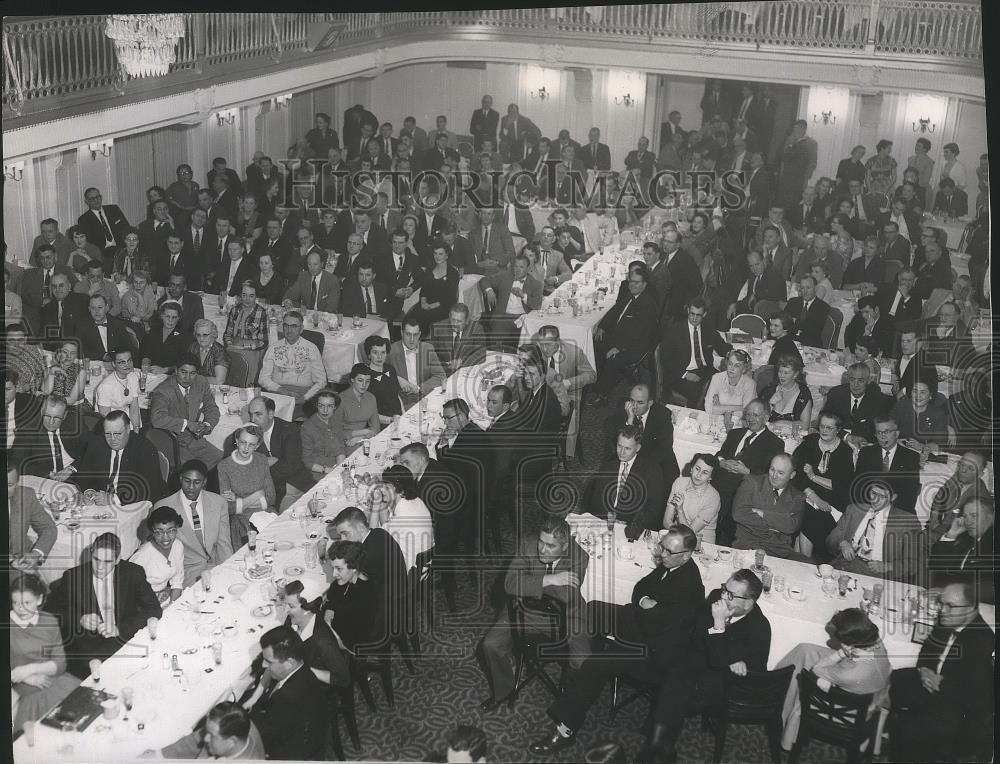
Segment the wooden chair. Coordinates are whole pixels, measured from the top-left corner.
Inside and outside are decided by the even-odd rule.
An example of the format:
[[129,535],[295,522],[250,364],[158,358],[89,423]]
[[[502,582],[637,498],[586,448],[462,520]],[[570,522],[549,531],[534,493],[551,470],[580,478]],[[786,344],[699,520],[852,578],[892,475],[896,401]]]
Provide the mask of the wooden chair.
[[831,308],[820,335],[821,341],[821,347],[825,349],[835,349],[840,335],[841,327],[843,323],[843,314],[841,310],[837,308]]
[[730,330],[736,329],[757,339],[763,340],[767,335],[768,331],[768,326],[766,321],[758,315],[749,313],[745,313],[734,316],[730,324]]
[[[763,725],[767,735],[772,762],[780,762],[781,751],[780,742],[782,727],[781,711],[795,667],[789,666],[775,671],[761,672],[748,672],[745,677],[729,676],[726,691],[726,701],[717,715],[710,717],[715,726],[715,739],[713,762],[721,762],[729,724],[742,724]],[[750,758],[743,755],[737,758]]]
[[811,738],[847,749],[848,762],[859,761],[860,746],[868,740],[863,760],[871,761],[874,734],[878,721],[878,714],[873,714],[870,718],[868,713],[873,694],[857,695],[835,687],[825,691],[818,687],[816,674],[804,669],[798,676],[800,695],[801,718],[798,736],[791,751],[790,762],[797,762],[804,746]]

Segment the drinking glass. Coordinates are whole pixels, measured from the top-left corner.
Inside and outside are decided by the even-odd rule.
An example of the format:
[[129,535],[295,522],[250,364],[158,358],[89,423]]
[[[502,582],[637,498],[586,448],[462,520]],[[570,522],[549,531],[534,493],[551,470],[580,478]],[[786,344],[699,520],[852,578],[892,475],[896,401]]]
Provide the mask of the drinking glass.
[[782,593],[785,588],[785,577],[782,575],[774,575],[772,579],[771,587],[774,592],[778,593]]
[[831,577],[827,577],[823,579],[822,586],[822,591],[825,599],[831,599],[838,590],[837,580]]

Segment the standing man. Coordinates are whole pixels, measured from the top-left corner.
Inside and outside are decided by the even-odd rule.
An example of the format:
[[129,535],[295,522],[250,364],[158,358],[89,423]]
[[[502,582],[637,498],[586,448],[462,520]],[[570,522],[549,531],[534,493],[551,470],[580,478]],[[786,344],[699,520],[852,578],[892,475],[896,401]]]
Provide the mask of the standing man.
[[131,228],[128,220],[117,205],[104,205],[100,189],[92,187],[85,190],[84,197],[88,210],[79,216],[77,224],[87,233],[87,241],[93,243],[102,250],[106,272],[111,273],[113,269],[115,252],[125,244],[125,237]]
[[538,138],[542,133],[532,121],[519,113],[519,107],[515,104],[510,104],[506,114],[500,122],[500,152],[505,161],[510,162],[518,161],[525,156],[525,141],[526,135],[531,134]]
[[600,129],[593,126],[588,133],[588,144],[576,153],[586,170],[594,170],[600,172],[611,171],[611,159],[610,148],[605,144],[600,142]]
[[483,95],[481,102],[481,108],[472,113],[469,131],[474,139],[474,148],[477,153],[482,149],[484,139],[492,141],[495,146],[499,121],[499,113],[492,108],[493,100],[492,95]]
[[783,147],[778,182],[778,200],[786,205],[793,205],[800,199],[804,188],[815,170],[817,162],[817,148],[815,140],[807,137],[806,133],[808,125],[805,120],[798,120],[793,123],[790,134]]

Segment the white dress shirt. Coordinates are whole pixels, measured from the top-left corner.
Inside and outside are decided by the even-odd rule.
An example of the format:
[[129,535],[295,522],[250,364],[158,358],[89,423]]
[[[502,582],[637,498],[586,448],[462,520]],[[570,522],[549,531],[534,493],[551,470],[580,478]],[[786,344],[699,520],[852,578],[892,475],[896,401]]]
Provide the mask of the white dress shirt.
[[15,409],[16,401],[12,400],[7,406],[7,439],[6,446],[9,450],[12,447],[14,438],[16,434],[16,428]]
[[526,312],[524,306],[522,298],[517,296],[513,293],[514,288],[519,288],[523,295],[525,282],[522,280],[514,280],[511,286],[511,290],[505,312],[510,315],[522,315]]
[[888,510],[873,512],[869,510],[864,519],[860,522],[852,541],[852,545],[855,549],[859,549],[868,526],[869,519],[873,520],[874,533],[870,552],[864,559],[881,562],[883,557],[883,543],[888,517]]
[[412,383],[419,386],[420,382],[418,378],[417,363],[418,350],[410,350],[404,346],[404,353],[407,376],[407,380]]

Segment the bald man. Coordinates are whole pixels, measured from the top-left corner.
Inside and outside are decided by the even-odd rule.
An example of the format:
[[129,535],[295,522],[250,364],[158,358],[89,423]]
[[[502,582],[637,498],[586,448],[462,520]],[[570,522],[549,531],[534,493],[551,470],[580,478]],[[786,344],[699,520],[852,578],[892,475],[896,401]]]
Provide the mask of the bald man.
[[767,473],[762,475],[747,475],[737,490],[733,503],[733,519],[736,525],[736,535],[733,546],[739,549],[764,549],[767,554],[784,558],[799,558],[793,547],[796,536],[801,528],[806,507],[804,494],[790,482],[796,474],[789,454],[782,453],[772,457]]

